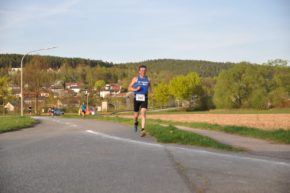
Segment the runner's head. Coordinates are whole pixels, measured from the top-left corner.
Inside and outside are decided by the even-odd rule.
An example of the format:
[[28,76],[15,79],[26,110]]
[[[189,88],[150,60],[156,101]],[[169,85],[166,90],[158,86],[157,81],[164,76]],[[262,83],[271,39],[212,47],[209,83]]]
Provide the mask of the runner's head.
[[139,75],[144,76],[145,76],[147,71],[147,67],[144,65],[140,65],[139,68]]

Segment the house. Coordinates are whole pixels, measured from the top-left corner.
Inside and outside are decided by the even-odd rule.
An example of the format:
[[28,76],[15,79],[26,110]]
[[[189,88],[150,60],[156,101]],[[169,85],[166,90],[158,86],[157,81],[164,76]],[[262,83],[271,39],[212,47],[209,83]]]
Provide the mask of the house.
[[44,88],[43,87],[40,91],[40,96],[42,97],[46,97],[47,99],[50,95],[49,90]]
[[21,90],[20,86],[13,85],[12,88],[12,95],[18,98],[22,97],[21,96]]
[[7,111],[11,111],[9,112],[14,111],[15,108],[14,105],[13,105],[9,102],[3,107],[6,109],[7,109]]
[[108,90],[103,90],[105,91],[100,91],[100,97],[105,98],[105,97],[110,95],[110,91]]
[[63,86],[57,85],[52,85],[51,84],[50,89],[52,92],[54,96],[54,97],[61,96],[64,91],[64,90]]
[[56,71],[52,68],[48,68],[47,71],[47,73],[54,73]]
[[57,108],[61,108],[65,106],[61,100],[59,98],[57,101],[56,107],[57,105]]
[[111,84],[106,84],[103,90],[100,91],[100,97],[105,98],[107,96],[113,95],[117,95],[121,93],[121,89],[122,89],[121,85],[117,84],[113,84],[115,83]]
[[124,98],[128,97],[128,94],[126,93],[120,93],[116,94],[111,94],[111,97],[118,98]]
[[70,82],[65,84],[66,89],[68,89],[72,90],[76,93],[79,93],[82,87],[83,87],[83,83],[74,82]]
[[114,95],[121,93],[121,89],[122,89],[121,85],[117,84],[113,84],[109,85],[111,86],[111,94],[115,94]]
[[19,72],[21,72],[21,68],[11,68],[11,70],[7,73],[10,75],[14,75],[18,73]]

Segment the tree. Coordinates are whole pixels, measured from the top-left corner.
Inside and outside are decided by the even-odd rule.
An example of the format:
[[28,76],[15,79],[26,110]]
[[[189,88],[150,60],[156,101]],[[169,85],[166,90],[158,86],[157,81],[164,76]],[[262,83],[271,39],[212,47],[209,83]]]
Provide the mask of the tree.
[[250,65],[244,63],[235,66],[232,68],[228,70],[221,72],[217,79],[217,83],[215,88],[214,101],[215,105],[219,108],[238,108],[242,107],[243,104],[244,106],[246,100],[249,96],[251,91],[251,86],[253,87],[255,82],[255,78],[257,78],[255,75],[253,70]]
[[158,85],[154,87],[153,91],[154,95],[154,101],[156,105],[162,107],[167,105],[169,100],[170,95],[169,92],[169,87],[168,85],[164,83],[162,83],[158,84]]
[[194,72],[192,72],[186,75],[186,79],[188,80],[188,86],[191,92],[191,94],[200,95],[201,93],[201,80],[198,74]]
[[201,85],[201,80],[198,74],[194,72],[191,72],[185,76],[181,75],[174,78],[170,81],[169,86],[169,93],[173,96],[178,100],[180,100],[191,101],[191,100],[194,95],[196,96],[200,96],[202,88]]
[[58,75],[58,79],[63,81],[64,83],[64,87],[65,89],[65,84],[68,82],[75,82],[76,80],[76,76],[74,70],[68,63],[65,63],[60,67]]
[[290,78],[290,68],[286,66],[280,65],[276,66],[266,65],[261,66],[242,63],[220,73],[217,79],[217,83],[215,87],[214,101],[215,105],[219,108],[255,108],[262,109],[269,108],[270,104],[277,106],[282,106],[288,98],[287,96],[290,92],[290,88],[289,84]]
[[269,93],[269,101],[271,105],[271,106],[276,107],[285,107],[287,106],[287,102],[289,97],[288,93],[283,87],[279,87]]
[[98,92],[102,89],[100,88],[103,88],[105,85],[106,84],[104,80],[97,80],[95,83],[95,87]]
[[288,92],[290,95],[290,69],[289,67],[281,66],[277,66],[279,67],[275,67],[275,75],[274,73],[273,78],[277,88],[284,88],[286,92]]
[[11,90],[9,86],[9,77],[5,76],[1,77],[0,78],[0,97],[1,103],[3,106],[3,114],[4,112],[5,99],[7,99],[11,94]]
[[36,104],[35,103],[36,108],[35,109],[35,113],[38,113],[38,106],[39,101],[38,101],[40,94],[41,88],[46,86],[45,85],[50,85],[50,80],[48,75],[47,72],[48,66],[46,62],[43,58],[39,57],[36,57],[32,59],[31,63],[30,63],[26,65],[25,66],[23,74],[24,76],[24,81],[27,85],[28,83],[28,90],[34,93]]
[[269,60],[266,64],[266,65],[275,66],[287,66],[287,62],[288,64],[287,60],[277,59],[273,60]]
[[267,109],[268,107],[268,98],[266,90],[263,88],[258,88],[260,89],[253,90],[253,91],[250,96],[248,102],[249,102],[248,107],[254,108],[257,109]]

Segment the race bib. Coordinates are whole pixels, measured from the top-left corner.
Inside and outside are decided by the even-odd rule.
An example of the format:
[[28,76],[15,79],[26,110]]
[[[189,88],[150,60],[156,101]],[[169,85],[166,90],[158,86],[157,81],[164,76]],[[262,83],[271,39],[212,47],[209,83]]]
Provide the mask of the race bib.
[[143,94],[136,94],[136,101],[145,101],[145,95]]

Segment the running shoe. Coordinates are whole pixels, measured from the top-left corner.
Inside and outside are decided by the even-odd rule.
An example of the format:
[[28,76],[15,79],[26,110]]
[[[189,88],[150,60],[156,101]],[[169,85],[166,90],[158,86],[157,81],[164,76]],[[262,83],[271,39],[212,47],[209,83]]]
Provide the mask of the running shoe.
[[146,135],[146,133],[144,129],[142,128],[141,130],[140,137],[145,137]]

